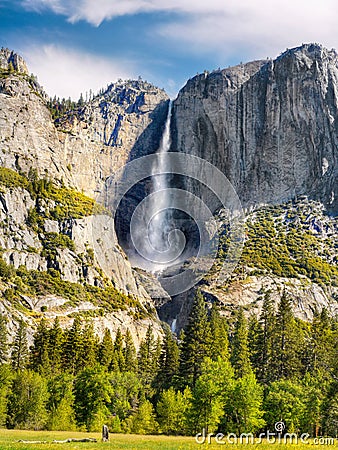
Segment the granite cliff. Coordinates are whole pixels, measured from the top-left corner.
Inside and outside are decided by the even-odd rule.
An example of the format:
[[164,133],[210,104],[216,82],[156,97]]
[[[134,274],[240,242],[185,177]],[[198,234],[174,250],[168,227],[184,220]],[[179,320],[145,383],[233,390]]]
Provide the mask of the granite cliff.
[[[136,345],[144,335],[150,322],[156,332],[160,334],[157,316],[150,297],[140,282],[140,275],[133,270],[118,242],[110,216],[93,214],[97,206],[91,198],[98,197],[104,186],[105,179],[137,154],[141,154],[140,146],[153,153],[158,145],[167,111],[168,98],[165,92],[141,80],[120,81],[107,87],[89,101],[76,104],[76,108],[68,111],[56,120],[52,119],[53,102],[45,93],[20,56],[4,48],[0,52],[0,108],[1,180],[0,207],[1,223],[0,242],[4,273],[10,266],[19,273],[23,267],[31,274],[41,273],[67,284],[66,288],[87,285],[97,289],[114,289],[128,296],[137,299],[137,305],[125,308],[113,307],[114,313],[107,311],[105,318],[101,318],[100,305],[96,304],[91,295],[89,301],[76,301],[48,286],[51,279],[40,280],[47,287],[44,293],[36,291],[30,279],[24,290],[18,286],[16,273],[1,284],[2,300],[0,310],[11,317],[10,328],[14,331],[17,318],[24,317],[32,327],[42,315],[51,319],[57,315],[63,318],[64,326],[71,322],[74,314],[91,315],[98,324],[95,328],[102,333],[103,322],[115,332],[119,326],[132,328]],[[150,276],[148,283],[150,290],[157,286],[156,280]],[[48,310],[41,313],[41,305]]]
[[[3,297],[0,308],[12,318],[10,325],[14,331],[17,319],[22,316],[33,328],[42,315],[50,319],[56,315],[64,318],[64,326],[68,326],[75,313],[94,318],[98,333],[105,325],[116,331],[117,326],[131,327],[136,344],[142,338],[149,323],[160,333],[157,313],[176,330],[184,326],[194,289],[171,300],[152,275],[131,267],[121,246],[128,245],[128,210],[122,205],[115,232],[109,216],[94,201],[102,198],[110,178],[129,161],[153,153],[158,149],[168,109],[168,97],[165,92],[142,80],[118,81],[87,100],[74,104],[55,118],[51,116],[60,105],[46,95],[34,76],[30,75],[23,58],[6,49],[0,51],[0,195],[2,271],[7,274],[0,287]],[[312,44],[288,50],[274,60],[257,61],[196,76],[187,82],[173,103],[171,123],[172,151],[191,154],[207,160],[221,170],[236,189],[247,215],[246,247],[237,271],[224,285],[217,284],[213,270],[199,284],[207,299],[218,302],[227,314],[241,304],[249,311],[259,312],[262,296],[269,291],[277,303],[285,288],[292,298],[297,316],[310,320],[316,308],[326,307],[333,314],[337,314],[337,223],[338,57],[335,51]],[[181,176],[170,179],[176,186],[188,189],[208,203],[209,192],[206,188]],[[147,182],[137,185],[130,196],[133,208],[148,193]],[[254,249],[261,248],[269,255],[276,253],[276,242],[288,257],[277,255],[282,261],[261,257]],[[38,272],[47,276],[39,281],[49,287],[49,291],[37,289]],[[98,289],[102,296],[101,303],[93,300],[91,289]],[[69,292],[73,289],[82,292],[77,302]],[[54,283],[63,285],[65,292],[57,292]],[[222,246],[215,265],[222,263]],[[304,257],[297,253],[296,248],[304,248]],[[217,216],[222,229],[222,216]]]
[[329,51],[319,45],[309,44],[286,51],[274,60],[257,61],[222,70],[202,74],[190,79],[178,95],[173,107],[172,134],[173,150],[192,154],[208,160],[222,170],[234,186],[244,206],[248,208],[263,204],[277,204],[304,194],[323,202],[330,211],[338,212],[338,168],[337,164],[338,124],[337,116],[338,98],[338,54],[333,50]]

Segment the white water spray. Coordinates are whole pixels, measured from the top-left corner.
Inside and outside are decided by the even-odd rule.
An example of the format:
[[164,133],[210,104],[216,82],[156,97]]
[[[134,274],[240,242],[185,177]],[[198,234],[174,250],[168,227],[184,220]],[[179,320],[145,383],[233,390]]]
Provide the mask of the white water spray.
[[[167,249],[169,245],[168,239],[168,235],[171,228],[172,220],[172,211],[170,207],[171,202],[170,197],[170,193],[168,179],[168,173],[170,170],[170,162],[167,153],[169,152],[171,143],[170,130],[172,103],[170,100],[166,122],[159,149],[157,153],[157,160],[153,167],[152,174],[153,187],[152,192],[157,194],[154,199],[150,204],[150,212],[151,222],[149,225],[149,236],[152,247],[157,251],[163,251]],[[163,175],[154,175],[157,173],[161,173]]]

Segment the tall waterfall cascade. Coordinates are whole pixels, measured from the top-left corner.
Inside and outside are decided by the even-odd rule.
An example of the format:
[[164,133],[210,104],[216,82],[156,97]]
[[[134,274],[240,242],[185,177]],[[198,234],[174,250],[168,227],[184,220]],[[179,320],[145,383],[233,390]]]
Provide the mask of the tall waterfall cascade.
[[171,204],[169,178],[170,162],[168,155],[171,143],[170,130],[172,103],[170,100],[166,121],[159,149],[157,153],[157,159],[152,171],[152,181],[153,185],[152,192],[153,194],[149,207],[150,208],[149,215],[151,219],[149,226],[149,238],[151,246],[157,251],[162,252],[166,250],[168,246],[168,233],[170,232],[172,220],[172,211],[170,208]]

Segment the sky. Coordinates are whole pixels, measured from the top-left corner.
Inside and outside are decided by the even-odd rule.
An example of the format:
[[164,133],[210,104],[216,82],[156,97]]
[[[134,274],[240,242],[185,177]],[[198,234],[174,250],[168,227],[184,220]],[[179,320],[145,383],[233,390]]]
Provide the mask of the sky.
[[14,50],[25,58],[30,71],[35,74],[49,95],[77,99],[91,89],[94,93],[117,79],[142,78],[167,91],[170,96],[174,97],[187,80],[198,73],[256,59],[274,58],[286,49],[310,42],[320,43],[326,47],[338,49],[338,29],[336,22],[338,15],[338,0],[133,0],[0,0],[0,45]]

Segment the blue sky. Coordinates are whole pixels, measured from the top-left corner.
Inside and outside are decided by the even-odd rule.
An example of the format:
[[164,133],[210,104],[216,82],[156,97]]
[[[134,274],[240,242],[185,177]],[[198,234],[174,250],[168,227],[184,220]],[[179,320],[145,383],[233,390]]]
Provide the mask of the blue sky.
[[78,99],[80,92],[94,91],[119,78],[135,78],[139,76],[165,89],[174,97],[187,79],[204,70],[225,67],[250,60],[276,56],[287,48],[299,45],[304,42],[318,42],[330,48],[338,48],[338,30],[336,23],[338,8],[336,0],[213,0],[0,0],[0,45],[13,49],[23,55],[28,63],[30,71],[36,74],[49,95],[68,96]]

